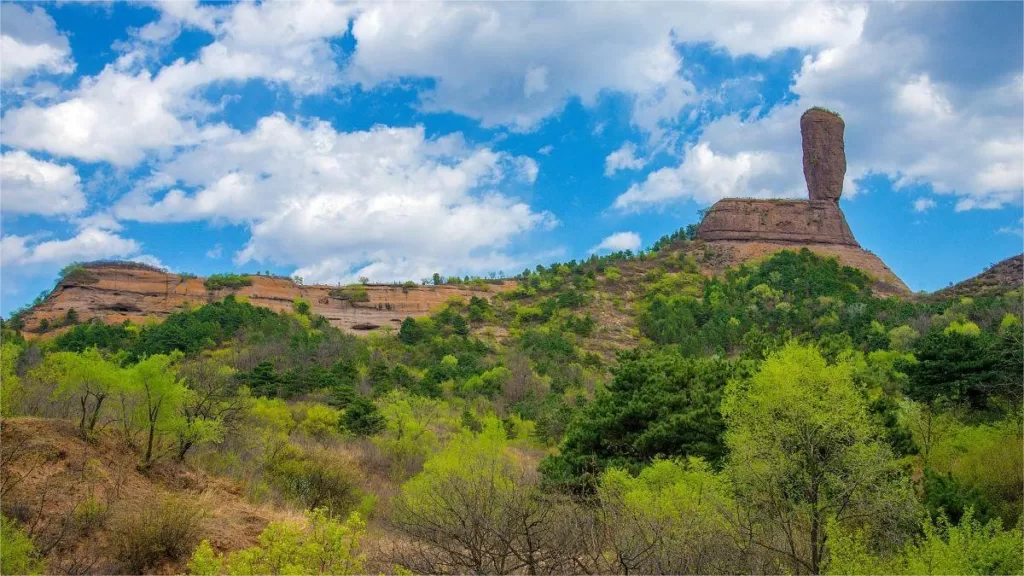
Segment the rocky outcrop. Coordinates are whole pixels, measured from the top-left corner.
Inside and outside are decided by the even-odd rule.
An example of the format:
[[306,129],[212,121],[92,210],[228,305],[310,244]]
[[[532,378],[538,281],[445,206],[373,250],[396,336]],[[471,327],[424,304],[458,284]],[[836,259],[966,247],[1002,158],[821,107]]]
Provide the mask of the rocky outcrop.
[[803,114],[800,121],[803,155],[803,169],[810,200],[815,201],[829,201],[837,204],[842,192],[847,165],[845,156],[844,137],[845,123],[836,113],[820,108],[811,108]]
[[844,138],[845,123],[837,114],[820,108],[811,108],[801,118],[800,126],[803,148],[803,168],[809,196],[809,200],[774,200],[730,198],[720,200],[707,211],[698,228],[696,237],[732,255],[728,260],[733,263],[760,258],[781,250],[806,247],[817,253],[836,257],[842,264],[857,267],[876,279],[876,292],[883,294],[909,293],[908,287],[875,255],[862,249],[856,240],[839,205],[846,169]]
[[517,283],[508,280],[485,284],[481,287],[374,285],[364,286],[365,296],[355,300],[337,287],[321,285],[300,285],[281,277],[251,276],[252,284],[235,289],[207,290],[203,278],[181,276],[150,267],[128,263],[90,265],[61,281],[43,303],[35,307],[24,316],[27,335],[36,332],[44,318],[50,326],[60,325],[69,310],[74,309],[81,322],[95,318],[107,323],[118,323],[128,320],[138,323],[162,319],[186,306],[196,306],[219,300],[230,294],[246,298],[251,304],[279,311],[291,311],[296,297],[308,300],[314,313],[325,316],[331,324],[346,331],[361,332],[388,327],[397,329],[404,318],[422,316],[453,298],[468,300],[472,295],[488,298],[499,292],[514,289]]
[[738,199],[719,200],[705,215],[698,232],[698,238],[707,241],[720,241],[725,240],[744,241],[838,244],[852,246],[858,245],[839,207],[832,201],[771,200]]

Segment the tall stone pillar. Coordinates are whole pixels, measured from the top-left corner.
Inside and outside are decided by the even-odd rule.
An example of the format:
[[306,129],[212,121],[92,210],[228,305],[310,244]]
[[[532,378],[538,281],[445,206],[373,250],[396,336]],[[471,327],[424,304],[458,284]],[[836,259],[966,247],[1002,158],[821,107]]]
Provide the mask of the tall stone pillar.
[[820,108],[811,108],[802,115],[800,122],[803,153],[803,168],[810,200],[838,202],[841,196],[846,169],[844,138],[845,123],[837,114]]

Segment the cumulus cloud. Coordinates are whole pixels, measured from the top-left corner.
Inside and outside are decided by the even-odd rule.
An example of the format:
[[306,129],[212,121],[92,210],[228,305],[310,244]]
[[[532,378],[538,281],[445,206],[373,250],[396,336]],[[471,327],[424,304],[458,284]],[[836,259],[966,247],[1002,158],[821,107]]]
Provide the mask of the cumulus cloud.
[[628,250],[635,251],[641,247],[641,238],[637,233],[631,232],[619,232],[608,236],[590,250],[591,253],[603,251],[616,252]]
[[67,38],[57,30],[54,20],[39,6],[32,6],[30,10],[18,4],[7,2],[0,4],[0,50],[3,54],[3,64],[0,68],[0,81],[6,89],[36,74],[63,74],[72,72],[75,68]]
[[0,156],[0,210],[4,215],[17,214],[36,214],[48,216],[77,214],[85,208],[86,200],[80,185],[80,179],[74,166],[39,160],[22,151],[11,151]]
[[[197,90],[215,83],[259,79],[287,87],[298,94],[319,93],[341,81],[336,55],[329,40],[345,34],[353,6],[327,2],[319,3],[266,2],[258,5],[242,2],[226,10],[206,10],[190,5],[161,6],[165,13],[157,24],[167,19],[177,26],[196,26],[213,32],[216,41],[203,47],[194,61],[178,60],[154,73],[142,66],[147,54],[128,52],[95,76],[82,78],[78,88],[59,102],[42,106],[31,103],[4,114],[2,136],[7,144],[93,162],[104,161],[121,166],[134,166],[150,152],[165,151],[194,144],[205,136],[192,118],[208,112],[212,106],[196,96]],[[163,33],[151,33],[159,40]]]
[[298,266],[297,273],[311,281],[347,281],[363,275],[382,280],[417,278],[437,270],[479,273],[515,263],[503,250],[516,236],[532,230],[551,228],[558,223],[551,213],[536,211],[501,190],[532,182],[538,170],[533,160],[470,145],[458,134],[427,138],[423,127],[401,128],[378,127],[360,132],[339,132],[324,121],[292,121],[279,114],[262,118],[251,132],[228,130],[168,162],[150,180],[119,202],[114,211],[119,218],[149,222],[220,221],[249,226],[252,237],[234,257],[237,264],[253,261]]
[[937,205],[933,199],[924,197],[925,198],[919,198],[914,201],[913,206],[914,211],[923,213],[929,211]]
[[[897,33],[869,35],[805,56],[791,88],[799,99],[772,109],[762,117],[750,119],[738,114],[718,118],[705,127],[697,143],[686,147],[679,166],[650,174],[645,181],[632,186],[614,201],[617,208],[655,207],[688,198],[704,204],[725,196],[804,196],[798,116],[809,106],[822,105],[840,111],[846,122],[846,148],[848,167],[844,198],[857,194],[855,181],[870,174],[886,174],[898,188],[928,184],[935,193],[959,196],[956,209],[993,208],[1020,202],[1024,180],[1023,78],[1018,70],[1007,70],[986,85],[953,85],[936,80],[938,64],[927,56],[933,48],[919,30],[909,27]],[[716,176],[702,184],[687,177],[702,173],[701,167]]]
[[610,177],[620,170],[637,170],[642,168],[646,163],[644,159],[636,157],[637,146],[631,142],[626,142],[618,149],[607,156],[605,160],[605,176]]
[[29,236],[8,235],[0,239],[0,259],[5,267],[12,266],[23,266],[27,267],[40,266],[49,269],[57,269],[71,262],[130,256],[138,252],[141,246],[135,241],[98,228],[85,228],[72,237],[62,240],[47,240]]
[[754,54],[762,57],[784,48],[832,47],[856,40],[863,25],[867,9],[861,6],[797,2],[764,4],[732,3],[701,4],[687,3],[640,4],[618,3],[583,4],[573,3],[456,3],[368,4],[357,14],[352,27],[357,45],[347,72],[352,81],[369,88],[407,78],[434,78],[434,88],[421,93],[421,105],[427,111],[450,111],[478,119],[486,126],[508,126],[529,131],[545,118],[560,111],[568,98],[575,97],[590,106],[602,91],[616,91],[635,96],[634,123],[646,130],[657,130],[662,121],[676,117],[682,107],[699,99],[693,87],[682,74],[684,65],[675,46],[685,42],[709,42],[737,55]]

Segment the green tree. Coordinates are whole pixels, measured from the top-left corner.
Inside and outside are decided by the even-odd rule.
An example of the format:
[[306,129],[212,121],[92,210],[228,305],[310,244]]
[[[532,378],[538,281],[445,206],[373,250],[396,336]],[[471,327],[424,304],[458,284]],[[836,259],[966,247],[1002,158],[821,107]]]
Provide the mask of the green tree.
[[93,431],[106,400],[122,387],[123,370],[115,364],[105,359],[96,348],[91,348],[81,353],[59,352],[48,355],[41,366],[36,369],[36,376],[40,378],[51,379],[58,384],[54,393],[55,397],[72,400],[80,410],[79,428],[84,433]]
[[340,419],[339,424],[342,429],[356,436],[371,436],[379,433],[385,429],[386,421],[372,401],[360,395],[355,395],[345,408]]
[[722,408],[727,424],[726,443],[730,450],[726,471],[734,483],[739,503],[749,516],[753,540],[764,549],[781,555],[794,573],[820,573],[827,560],[828,547],[826,527],[832,520],[842,526],[874,525],[891,540],[898,541],[917,509],[907,479],[902,476],[889,448],[870,419],[863,396],[853,382],[851,366],[844,361],[830,366],[815,348],[792,343],[770,356],[749,380],[735,380],[729,383]]
[[16,371],[21,349],[17,342],[6,338],[0,345],[0,416],[11,416],[14,411],[22,390],[21,383]]
[[975,408],[985,408],[991,396],[1007,395],[1020,391],[1019,370],[1013,383],[1001,377],[1001,359],[992,337],[988,334],[980,332],[974,324],[968,324],[944,331],[932,330],[916,341],[913,353],[918,362],[905,366],[909,379],[907,394],[913,399],[932,404],[943,400],[954,403],[964,402]]
[[633,351],[622,354],[611,385],[573,419],[566,432],[560,453],[545,460],[541,468],[548,480],[569,488],[592,488],[598,474],[607,467],[619,467],[635,472],[657,457],[678,457],[699,456],[716,463],[726,454],[723,436],[725,428],[719,408],[726,383],[730,378],[742,377],[750,372],[747,364],[715,359],[687,359],[670,350],[654,351]]
[[187,389],[178,377],[173,364],[180,358],[180,354],[175,355],[153,355],[144,359],[129,370],[125,393],[127,404],[136,407],[140,425],[146,436],[143,466],[147,467],[154,461],[154,448],[159,448],[158,443],[162,435],[173,430],[179,408],[186,395]]

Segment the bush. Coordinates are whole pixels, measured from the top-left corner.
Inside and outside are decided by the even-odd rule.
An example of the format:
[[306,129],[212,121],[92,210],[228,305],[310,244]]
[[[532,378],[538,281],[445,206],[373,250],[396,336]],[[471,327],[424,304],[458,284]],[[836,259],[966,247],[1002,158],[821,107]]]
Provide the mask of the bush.
[[38,552],[32,539],[12,520],[0,514],[0,574],[39,574],[45,572],[46,568],[45,562],[40,559]]
[[173,497],[164,497],[127,503],[113,518],[111,524],[110,540],[113,556],[121,565],[122,570],[127,573],[140,573],[144,570],[156,567],[161,561],[180,559],[193,550],[200,539],[204,517],[203,507],[194,501]]
[[188,567],[191,574],[209,576],[220,574],[333,574],[338,575],[361,574],[366,572],[363,566],[364,558],[360,551],[361,541],[365,533],[365,523],[358,514],[352,514],[344,524],[334,520],[321,509],[307,513],[307,527],[294,522],[274,522],[268,525],[261,535],[257,546],[227,554],[216,554],[208,542],[204,540],[194,553]]
[[231,289],[237,289],[246,286],[250,286],[252,282],[251,276],[229,273],[227,274],[215,274],[210,276],[204,281],[204,285],[208,290]]
[[358,285],[342,287],[329,290],[329,296],[336,299],[345,300],[352,302],[368,302],[370,299],[368,292],[365,286]]
[[362,495],[357,486],[358,478],[351,467],[324,450],[318,450],[303,458],[283,460],[272,465],[271,474],[271,483],[283,492],[285,496],[307,509],[323,508],[332,516],[338,516],[348,513],[360,500]]

